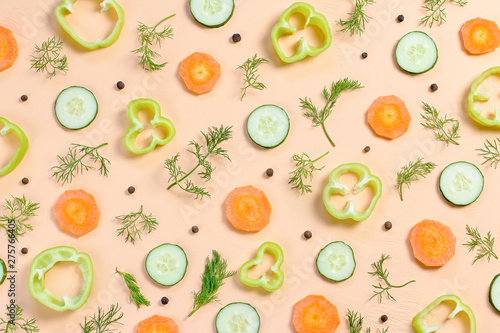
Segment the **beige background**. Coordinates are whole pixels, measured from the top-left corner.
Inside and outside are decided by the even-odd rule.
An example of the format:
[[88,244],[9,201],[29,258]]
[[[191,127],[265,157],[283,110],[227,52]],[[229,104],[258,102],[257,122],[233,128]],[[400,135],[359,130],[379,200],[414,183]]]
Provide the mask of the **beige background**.
[[[452,161],[466,160],[478,165],[483,161],[476,151],[486,138],[495,139],[497,132],[479,128],[469,119],[464,104],[470,84],[483,70],[499,64],[499,51],[480,56],[469,56],[462,47],[459,32],[464,21],[479,16],[499,21],[500,3],[496,0],[473,1],[464,8],[447,4],[448,23],[431,29],[417,26],[425,11],[419,7],[423,1],[381,0],[367,9],[373,18],[362,38],[334,32],[332,46],[322,55],[289,65],[280,64],[270,41],[270,30],[291,0],[237,0],[233,17],[223,28],[207,29],[193,21],[186,1],[120,1],[126,12],[126,22],[119,40],[111,47],[92,52],[81,51],[60,28],[52,14],[57,0],[1,1],[0,24],[11,29],[19,42],[19,57],[12,68],[0,74],[1,115],[18,124],[28,135],[31,145],[25,159],[15,171],[0,179],[1,199],[24,194],[41,205],[38,216],[32,220],[35,231],[22,238],[17,248],[29,247],[28,255],[18,255],[18,301],[28,317],[35,317],[42,333],[79,333],[78,323],[101,307],[119,302],[125,313],[122,332],[133,332],[138,321],[156,313],[174,318],[182,332],[214,332],[214,318],[221,304],[209,304],[188,320],[192,302],[191,290],[199,290],[205,257],[217,248],[235,271],[252,256],[263,241],[275,241],[284,249],[286,282],[278,292],[270,293],[245,287],[233,276],[219,292],[222,305],[235,301],[249,302],[256,307],[262,318],[261,332],[293,332],[291,320],[294,303],[309,294],[323,294],[337,306],[342,320],[338,332],[347,332],[346,308],[363,312],[367,326],[382,327],[377,318],[387,313],[391,332],[411,332],[412,317],[440,294],[455,293],[476,312],[479,333],[497,331],[500,320],[488,302],[487,295],[490,281],[499,271],[499,261],[481,261],[472,266],[473,257],[464,246],[466,223],[499,236],[497,209],[499,171],[482,165],[486,188],[477,202],[465,208],[452,207],[443,200],[436,185],[441,170]],[[36,302],[26,290],[30,261],[45,248],[67,244],[87,253],[94,259],[95,278],[92,293],[85,307],[73,312],[57,313]],[[166,191],[168,176],[162,161],[180,151],[183,166],[193,165],[185,150],[187,143],[210,125],[233,125],[235,138],[227,144],[233,163],[215,159],[214,179],[207,185],[213,198],[197,202],[176,189]],[[353,161],[364,163],[383,181],[383,195],[368,221],[349,224],[329,217],[320,198],[330,170],[340,164]],[[171,143],[143,156],[131,156],[121,142],[128,123],[125,116],[126,103],[137,97],[151,97],[161,104],[162,114],[173,121],[178,133]],[[456,256],[441,269],[424,269],[415,262],[407,241],[412,226],[424,218],[436,219],[450,226],[457,237]],[[225,219],[223,204],[232,188],[250,184],[265,191],[273,207],[270,225],[258,234],[243,234],[232,229]],[[65,190],[81,188],[95,195],[102,212],[98,229],[79,239],[61,231],[52,216],[53,205]],[[51,175],[51,168],[70,143],[95,144],[110,142],[101,152],[112,161],[110,177],[104,178],[93,172],[76,178],[71,185],[60,186]],[[95,93],[101,110],[92,125],[80,131],[64,131],[53,116],[53,103],[59,91],[71,85],[83,85]],[[249,140],[245,128],[246,117],[256,106],[271,103],[282,106],[292,119],[288,139],[279,147],[267,150],[258,148]],[[399,37],[415,29],[426,31],[437,41],[440,59],[434,69],[416,77],[402,72],[393,61],[394,48]],[[375,136],[366,124],[366,110],[377,96],[395,94],[406,102],[413,119],[407,134],[391,142]],[[187,253],[189,264],[186,276],[178,285],[169,288],[156,286],[147,275],[142,265],[149,250],[165,241],[181,245]],[[343,94],[326,125],[338,147],[332,148],[319,128],[311,128],[311,121],[301,116],[298,98],[308,96],[322,106],[321,88],[345,76],[359,80],[366,88]],[[150,74],[139,67],[137,57],[128,51],[138,48],[137,20],[152,25],[174,12],[176,16],[169,21],[176,37],[164,43],[161,52],[168,63],[164,70]],[[196,97],[185,89],[178,74],[180,61],[194,51],[210,53],[221,63],[222,76],[212,93]],[[354,248],[357,264],[354,277],[340,284],[320,279],[313,262],[320,248],[335,240],[343,240]],[[54,35],[62,37],[70,71],[51,80],[29,68],[34,46]],[[459,119],[461,132],[460,146],[445,147],[419,124],[422,100]],[[145,211],[159,218],[159,229],[134,246],[115,236],[118,223],[113,217],[137,209],[143,203]],[[315,157],[329,150],[330,154],[322,160],[325,169],[315,175],[312,194],[301,196],[287,185],[293,154],[305,152]],[[393,292],[398,302],[369,300],[376,279],[366,274],[382,252],[394,257],[386,263],[395,285],[415,278],[418,282]],[[399,167],[420,156],[439,164],[433,173],[406,192],[402,203],[393,187]],[[92,12],[94,0],[79,0],[74,8],[82,11],[72,20],[85,37],[104,36],[112,21]],[[259,67],[260,78],[269,88],[263,92],[250,90],[243,102],[239,101],[242,72],[234,69],[255,53],[272,61]],[[128,292],[114,271],[115,267],[134,274],[152,306],[139,309],[128,303]],[[352,9],[352,1],[311,1],[315,8],[326,15],[333,30],[339,29],[335,22]],[[447,332],[465,332],[459,319],[449,323]],[[229,39],[234,32],[242,34],[242,42],[234,45]],[[263,175],[267,167],[275,168],[275,176],[269,179]],[[0,287],[0,303],[6,303],[6,285]],[[387,233],[382,226],[386,220],[392,220],[394,228]],[[308,228],[314,237],[306,242],[301,235]],[[167,307],[159,304],[162,295],[171,298]],[[114,86],[121,79],[127,87],[119,92]],[[436,82],[440,89],[432,94],[427,87]],[[130,184],[138,189],[132,196],[125,192]],[[199,225],[200,233],[191,235],[190,226]],[[404,23],[395,22],[398,14],[406,15]],[[23,93],[30,97],[24,104],[18,100]],[[28,186],[20,185],[23,177],[31,179]],[[8,150],[5,140],[0,140],[2,152]],[[373,149],[366,154],[361,151],[367,144]],[[359,56],[366,51],[370,55],[364,61]],[[6,257],[6,246],[2,246],[0,255]]]

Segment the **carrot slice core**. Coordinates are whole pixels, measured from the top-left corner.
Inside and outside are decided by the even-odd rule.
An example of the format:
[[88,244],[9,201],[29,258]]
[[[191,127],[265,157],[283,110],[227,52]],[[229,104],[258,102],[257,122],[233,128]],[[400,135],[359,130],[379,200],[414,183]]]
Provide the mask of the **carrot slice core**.
[[76,236],[83,236],[96,228],[97,226],[100,215],[100,211],[95,200],[94,196],[82,190],[67,190],[61,197],[56,204],[54,210],[55,217],[62,230],[73,234]]
[[390,139],[396,138],[404,134],[408,130],[411,118],[404,101],[393,95],[388,96],[382,96],[376,99],[370,107],[368,111],[368,122],[375,133],[379,136]]
[[322,295],[309,295],[295,304],[293,319],[293,324],[297,333],[331,333],[335,332],[340,323],[337,308]]
[[231,192],[225,204],[226,210],[226,218],[236,229],[249,232],[257,232],[261,230],[269,224],[271,210],[271,206],[264,192],[252,186],[237,187]]
[[415,258],[426,267],[442,267],[455,255],[456,239],[453,233],[449,227],[438,221],[430,220],[423,220],[415,225],[410,236],[410,242]]
[[495,22],[478,17],[477,18],[466,21],[461,30],[464,46],[469,53],[476,54],[482,54],[493,51],[500,46],[500,29]]
[[180,75],[187,88],[191,91],[198,94],[202,94],[212,91],[221,75],[221,69],[220,65],[211,55],[199,52],[195,52],[182,61],[180,69]]

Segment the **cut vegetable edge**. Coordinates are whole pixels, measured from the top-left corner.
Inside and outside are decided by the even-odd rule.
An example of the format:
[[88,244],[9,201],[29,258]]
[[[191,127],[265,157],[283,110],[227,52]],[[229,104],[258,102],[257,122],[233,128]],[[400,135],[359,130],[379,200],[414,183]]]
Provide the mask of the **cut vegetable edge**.
[[[238,332],[253,333],[259,332],[260,328],[260,317],[256,309],[251,304],[240,302],[234,302],[223,307],[218,313],[216,317],[216,327],[217,333],[230,333],[235,332],[234,326],[237,325]],[[230,329],[227,325],[231,325]],[[246,327],[241,327],[243,325]]]
[[217,0],[221,6],[218,12],[214,9],[212,13],[207,13],[202,9],[206,7],[206,2],[210,0],[190,0],[190,10],[191,14],[196,21],[200,24],[206,27],[211,28],[215,28],[220,27],[224,25],[229,21],[233,14],[235,5],[233,0]]
[[[235,229],[247,232],[258,232],[265,228],[269,224],[272,207],[264,191],[250,185],[246,186],[238,187],[232,190],[225,202],[226,218]],[[245,210],[249,210],[252,213],[258,211],[258,216],[251,216],[255,219],[250,219],[245,216],[241,216],[240,212],[245,214]]]
[[82,129],[90,125],[96,117],[98,112],[98,103],[93,93],[87,88],[80,86],[70,86],[59,93],[54,105],[55,115],[59,123],[64,127],[71,130],[75,130]]
[[[183,248],[176,244],[164,243],[152,249],[148,254],[145,261],[145,268],[150,278],[157,283],[163,286],[173,286],[180,282],[184,277],[186,273],[188,264],[187,256]],[[168,260],[180,260],[181,262],[176,262],[173,272],[169,272],[162,275],[169,275],[166,277],[161,276],[161,273],[155,272],[155,268],[158,264],[158,259],[157,257],[162,255],[161,250],[168,252],[166,253],[169,257]],[[164,261],[163,265],[172,265],[171,262]],[[169,271],[171,267],[165,267]],[[177,253],[170,253],[173,251]]]
[[6,265],[4,261],[5,260],[0,259],[0,285],[2,285],[6,278],[7,274],[7,270]]
[[[456,238],[450,227],[438,221],[426,219],[421,221],[414,226],[410,235],[410,243],[414,257],[420,263],[426,267],[433,268],[441,267],[445,265],[454,257],[456,249]],[[436,246],[439,239],[444,240],[445,244],[438,244],[446,246]],[[437,249],[441,249],[441,253],[436,253]]]
[[500,313],[500,273],[493,278],[493,279],[490,285],[489,296],[489,301],[490,303],[496,311]]
[[[491,52],[500,46],[500,29],[497,24],[493,21],[478,17],[473,19],[466,21],[461,29],[461,33],[465,49],[471,54],[477,55]],[[485,38],[490,36],[490,39],[485,41],[483,40],[478,41],[474,38]],[[479,28],[483,28],[480,33],[474,30]]]
[[[354,274],[356,263],[353,250],[349,245],[341,241],[336,241],[325,246],[318,254],[316,264],[318,271],[322,276],[329,280],[337,282],[343,281],[349,279]],[[336,267],[334,260],[336,259],[340,260],[340,267]],[[337,258],[331,259],[332,254],[334,256],[343,256],[343,258]]]
[[322,295],[308,295],[295,304],[292,323],[297,333],[306,333],[315,332],[316,326],[321,323],[323,327],[316,332],[334,333],[340,324],[337,307]]
[[[61,196],[54,207],[54,215],[57,222],[61,229],[78,237],[83,236],[97,228],[101,213],[96,200],[93,195],[83,190],[67,190]],[[76,212],[76,217],[85,216],[85,220],[81,221],[79,220],[75,221],[74,216],[67,213],[67,209],[72,212]],[[83,205],[85,208],[85,214],[81,214]]]
[[456,206],[463,206],[468,205],[476,201],[482,193],[484,186],[484,176],[478,167],[469,162],[463,161],[457,161],[446,166],[441,173],[439,181],[440,192],[447,201]]
[[[421,31],[412,31],[403,36],[399,41],[396,47],[395,55],[396,61],[401,69],[412,74],[419,74],[428,71],[434,67],[438,59],[438,49],[433,39],[425,33]],[[423,48],[423,54],[414,54],[415,51],[422,51]],[[411,51],[407,49],[412,47]],[[410,56],[409,52],[413,52]],[[427,48],[430,50],[425,50]]]
[[247,132],[251,140],[260,147],[267,148],[273,148],[278,146],[284,142],[288,135],[290,127],[290,120],[287,113],[280,107],[272,104],[265,104],[267,105],[262,105],[252,111],[248,117],[247,122]]

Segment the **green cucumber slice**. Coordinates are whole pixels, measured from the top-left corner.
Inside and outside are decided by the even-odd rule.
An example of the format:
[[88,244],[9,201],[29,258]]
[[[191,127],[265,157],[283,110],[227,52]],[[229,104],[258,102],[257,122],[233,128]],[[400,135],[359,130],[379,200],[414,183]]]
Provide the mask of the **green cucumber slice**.
[[205,26],[210,28],[214,28],[222,26],[228,22],[232,15],[234,10],[234,0],[190,0],[190,10],[192,15],[197,22]]
[[474,164],[463,161],[459,161],[450,164],[442,171],[439,182],[440,190],[444,198],[452,204],[462,206],[472,204],[480,195],[484,186],[484,177],[480,170]]
[[353,251],[351,247],[342,241],[337,241],[329,244],[322,249],[319,253],[316,262],[317,269],[321,275],[330,280],[335,281],[343,281],[349,278],[353,275],[356,265]]
[[290,121],[286,112],[278,106],[274,105],[262,105],[251,112],[247,120],[247,131],[253,142],[262,147],[267,148],[272,148],[281,144],[286,138],[288,134],[290,126]]
[[497,274],[493,279],[490,286],[489,295],[489,301],[496,311],[500,312],[500,274]]
[[396,47],[395,55],[397,63],[404,71],[415,74],[423,73],[433,68],[437,61],[438,57],[438,49],[433,39],[425,33],[420,31],[411,31],[400,39]]
[[145,264],[148,275],[157,283],[164,286],[173,286],[182,280],[186,272],[188,263],[186,255],[183,249],[177,245],[165,243],[156,247],[149,252]]
[[55,114],[57,119],[62,126],[68,129],[75,130],[87,127],[96,117],[98,110],[97,100],[91,91],[83,87],[77,86],[71,86],[61,91],[58,96],[55,103]]
[[6,278],[7,274],[7,269],[5,263],[1,258],[0,260],[0,285],[2,285]]
[[260,316],[254,307],[247,303],[235,302],[227,305],[218,312],[216,319],[216,327],[217,333],[255,333],[259,332],[260,326]]

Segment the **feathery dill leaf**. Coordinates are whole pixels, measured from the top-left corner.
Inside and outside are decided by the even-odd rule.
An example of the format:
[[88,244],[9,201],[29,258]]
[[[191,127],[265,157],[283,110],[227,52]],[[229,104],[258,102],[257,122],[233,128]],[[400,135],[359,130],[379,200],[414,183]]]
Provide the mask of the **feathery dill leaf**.
[[379,281],[379,285],[371,285],[375,288],[374,293],[370,298],[370,300],[377,296],[380,304],[383,298],[384,293],[388,299],[397,300],[390,294],[389,290],[393,288],[401,288],[411,283],[416,282],[415,280],[408,281],[404,284],[400,285],[392,285],[388,280],[389,272],[383,268],[383,264],[385,260],[390,259],[390,255],[381,254],[381,259],[376,262],[372,263],[372,265],[375,271],[367,273],[373,276],[375,276],[384,281],[385,285],[384,287]]
[[150,301],[146,299],[144,295],[140,292],[140,288],[137,284],[136,278],[132,275],[128,273],[119,271],[116,267],[116,273],[120,274],[123,278],[130,292],[129,300],[131,304],[133,300],[134,304],[135,303],[138,309],[143,305],[148,306],[150,306]]
[[401,201],[403,201],[403,186],[406,185],[409,189],[411,182],[418,181],[420,176],[421,177],[425,178],[437,165],[431,162],[423,162],[423,158],[418,158],[417,161],[410,161],[408,165],[403,166],[397,175],[396,189],[399,191]]
[[[364,318],[362,317],[361,313],[355,312],[348,309],[347,317],[349,325],[349,333],[362,333],[363,326],[363,322]],[[377,328],[377,332],[380,333],[384,333],[388,332],[388,327],[384,329],[381,329]],[[371,333],[371,328],[369,327],[365,329],[365,333]]]
[[62,50],[62,42],[60,39],[56,39],[56,37],[52,37],[43,42],[41,46],[35,45],[35,55],[31,55],[31,67],[29,68],[34,68],[38,72],[45,72],[48,78],[50,79],[55,76],[58,72],[62,72],[66,73],[68,69],[67,59],[66,55],[61,56],[60,54]]
[[312,192],[311,185],[303,183],[305,182],[303,181],[308,179],[312,181],[314,171],[320,171],[325,167],[317,168],[314,165],[314,161],[315,162],[327,155],[330,152],[328,151],[321,156],[313,160],[305,153],[301,155],[294,154],[292,158],[295,163],[296,169],[288,174],[292,174],[292,176],[289,180],[288,184],[293,184],[292,189],[298,189],[302,195],[309,192]]
[[143,212],[143,205],[141,205],[139,212],[130,212],[129,214],[116,216],[115,219],[119,220],[123,225],[121,228],[117,229],[117,236],[125,235],[125,242],[130,241],[133,245],[136,240],[142,240],[142,232],[146,231],[149,235],[154,229],[155,231],[158,224],[157,220],[151,214],[147,215]]
[[493,248],[495,240],[492,236],[491,232],[488,232],[486,237],[483,238],[480,234],[477,228],[472,228],[468,225],[466,225],[467,235],[471,237],[471,238],[468,242],[463,244],[464,246],[468,247],[469,252],[474,251],[478,247],[475,259],[473,262],[473,264],[484,257],[486,258],[489,263],[491,256],[498,260],[498,257],[494,251]]
[[498,164],[500,161],[500,151],[498,145],[499,142],[500,144],[500,139],[496,138],[492,142],[487,139],[484,143],[484,148],[477,149],[475,150],[480,151],[480,155],[484,157],[485,161],[483,161],[482,165],[486,163],[490,163],[490,167],[494,167],[496,169]]
[[[460,138],[459,132],[459,120],[452,118],[448,118],[446,114],[443,119],[439,117],[439,111],[435,108],[424,102],[422,102],[425,113],[420,116],[426,121],[420,124],[426,128],[435,130],[434,133],[435,138],[440,141],[445,142],[447,146],[451,143],[458,145],[460,144],[456,140]],[[450,127],[445,130],[445,126]]]
[[80,322],[80,326],[83,330],[83,333],[105,333],[117,331],[115,328],[110,328],[110,326],[115,325],[122,325],[120,321],[124,315],[122,311],[120,314],[121,308],[118,304],[112,304],[110,309],[106,311],[102,308],[98,306],[98,313],[88,317],[85,317],[83,325]]
[[26,199],[25,195],[23,194],[22,198],[12,196],[12,200],[8,199],[5,200],[5,205],[3,205],[4,208],[10,211],[10,213],[5,215],[0,216],[0,227],[4,228],[7,232],[9,229],[8,225],[10,220],[15,222],[15,228],[13,234],[16,241],[22,236],[28,232],[33,230],[33,226],[27,221],[32,217],[36,215],[35,211],[39,209],[39,203],[32,203],[30,200]]
[[362,35],[365,29],[365,25],[370,21],[371,17],[365,13],[365,7],[376,2],[373,0],[356,0],[355,5],[353,11],[348,15],[350,16],[348,20],[344,20],[340,19],[337,24],[343,27],[340,31],[345,32],[349,32],[350,36],[352,36],[356,34],[360,36]]
[[23,312],[22,308],[16,304],[14,313],[10,313],[8,305],[6,305],[6,313],[5,311],[6,318],[0,318],[0,333],[15,333],[19,332],[18,329],[23,331],[26,333],[32,333],[39,332],[39,329],[36,325],[36,319],[27,319],[23,318]]
[[447,2],[450,3],[459,5],[461,7],[465,6],[469,2],[466,0],[424,0],[424,5],[421,7],[426,10],[427,14],[421,19],[420,24],[432,28],[433,24],[437,24],[438,26],[446,22],[446,17],[447,15],[444,6]]
[[241,65],[236,68],[244,70],[244,86],[241,90],[241,101],[246,95],[247,89],[250,87],[254,88],[258,90],[262,90],[267,87],[262,83],[257,81],[260,75],[257,74],[258,66],[263,63],[270,63],[266,58],[258,58],[256,53],[253,58],[249,58]]

